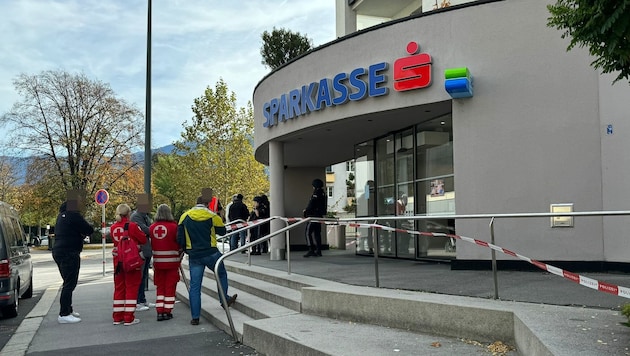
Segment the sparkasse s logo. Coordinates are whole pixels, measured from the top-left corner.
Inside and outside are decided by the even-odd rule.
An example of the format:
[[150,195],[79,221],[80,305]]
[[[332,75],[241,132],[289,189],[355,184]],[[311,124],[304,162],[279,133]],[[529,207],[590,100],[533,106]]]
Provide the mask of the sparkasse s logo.
[[431,85],[431,75],[432,63],[431,56],[426,53],[418,53],[420,49],[419,45],[414,41],[408,43],[406,48],[407,52],[410,56],[397,59],[394,63],[394,70],[393,77],[394,81],[393,88],[397,91],[405,91],[423,88],[427,87]]

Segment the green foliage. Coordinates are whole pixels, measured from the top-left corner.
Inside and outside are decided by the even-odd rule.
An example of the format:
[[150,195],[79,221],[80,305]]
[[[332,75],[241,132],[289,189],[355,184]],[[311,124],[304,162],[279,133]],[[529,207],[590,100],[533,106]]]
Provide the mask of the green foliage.
[[571,41],[566,51],[570,50],[576,46],[588,48],[590,54],[596,58],[591,64],[604,73],[620,72],[613,83],[630,76],[630,0],[558,0],[555,5],[547,5],[548,9],[552,16],[548,18],[548,26],[563,30],[562,38],[570,37]]
[[278,29],[274,27],[271,33],[264,31],[262,35],[263,45],[260,51],[262,58],[262,64],[272,69],[276,69],[291,60],[308,51],[312,48],[312,40],[305,36],[303,36],[298,32],[293,33],[289,30],[285,30],[284,28]]
[[168,201],[176,216],[191,207],[203,188],[212,188],[224,207],[230,202],[233,194],[240,193],[244,195],[246,204],[251,207],[251,202],[253,197],[269,190],[269,183],[264,166],[255,160],[252,147],[253,133],[253,110],[250,103],[244,108],[237,109],[235,93],[229,91],[225,82],[220,78],[214,89],[209,87],[205,91],[203,96],[195,99],[192,108],[194,115],[191,122],[185,122],[181,140],[175,142],[176,153],[170,156],[159,157],[154,172],[154,185],[158,194]]
[[628,322],[625,324],[630,327],[630,304],[625,304],[624,306],[623,304],[621,311],[622,315],[626,316],[628,318]]

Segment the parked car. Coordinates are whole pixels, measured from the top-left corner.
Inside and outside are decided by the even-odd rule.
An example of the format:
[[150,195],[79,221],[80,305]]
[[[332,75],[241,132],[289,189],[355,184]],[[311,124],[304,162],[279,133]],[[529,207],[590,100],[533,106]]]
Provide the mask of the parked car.
[[40,238],[40,242],[39,246],[49,246],[49,240],[47,236],[41,236]]
[[3,317],[8,318],[16,317],[18,313],[18,298],[31,298],[33,294],[33,285],[32,281],[33,271],[33,266],[27,240],[23,231],[17,211],[11,206],[4,202],[0,202],[0,311]]

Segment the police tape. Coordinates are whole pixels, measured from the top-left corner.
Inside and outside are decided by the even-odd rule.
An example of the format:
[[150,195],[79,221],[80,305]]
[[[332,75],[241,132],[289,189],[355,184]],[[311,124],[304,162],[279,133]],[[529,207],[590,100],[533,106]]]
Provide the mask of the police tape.
[[[389,226],[371,223],[357,223],[340,221],[336,222],[312,219],[328,225],[345,225],[357,228],[373,228],[388,231],[404,233],[415,235],[431,237],[441,237],[452,238],[468,242],[500,252],[527,262],[543,270],[589,288],[610,294],[630,299],[630,288],[603,282],[562,269],[519,254],[515,252],[484,241],[464,236],[452,234],[428,232],[424,232],[402,229]],[[259,224],[265,219],[257,220],[229,225],[228,230],[239,229],[245,227]],[[290,224],[303,220],[303,218],[279,218]]]

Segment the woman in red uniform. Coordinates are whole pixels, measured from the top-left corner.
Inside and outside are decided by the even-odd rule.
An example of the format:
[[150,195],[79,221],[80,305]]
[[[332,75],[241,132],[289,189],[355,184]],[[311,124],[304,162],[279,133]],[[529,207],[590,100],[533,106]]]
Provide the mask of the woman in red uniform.
[[[113,325],[134,325],[141,321],[135,318],[134,313],[136,309],[136,301],[139,287],[141,282],[142,274],[141,267],[136,270],[125,272],[119,263],[117,253],[117,247],[122,237],[126,234],[138,245],[143,245],[146,241],[146,235],[137,224],[129,220],[131,209],[127,204],[119,204],[116,209],[116,222],[110,228],[110,232],[114,245],[113,253],[114,269],[113,323]],[[125,225],[127,230],[125,233]]]
[[162,204],[158,206],[155,218],[155,222],[150,226],[150,235],[153,254],[154,283],[156,286],[156,301],[157,321],[168,320],[173,317],[172,312],[175,302],[176,286],[180,278],[179,271],[181,256],[180,246],[177,242],[177,224],[168,205]]

